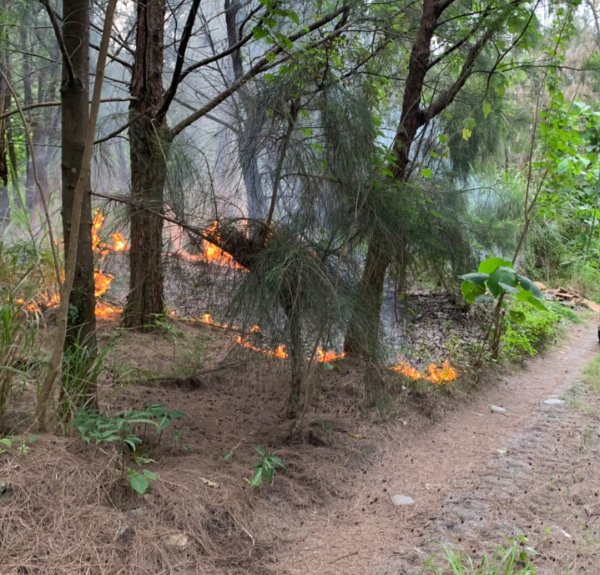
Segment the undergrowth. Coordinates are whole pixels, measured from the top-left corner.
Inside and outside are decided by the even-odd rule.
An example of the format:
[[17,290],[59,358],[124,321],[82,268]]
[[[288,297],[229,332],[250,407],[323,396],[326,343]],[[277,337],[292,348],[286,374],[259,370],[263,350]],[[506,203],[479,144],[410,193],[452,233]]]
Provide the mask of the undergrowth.
[[510,312],[506,316],[505,332],[501,337],[502,346],[501,358],[508,362],[519,362],[528,357],[532,357],[558,334],[558,326],[561,316],[571,318],[569,313],[559,309],[565,306],[548,306],[548,310],[537,309],[520,302],[511,302]]
[[584,382],[591,387],[591,388],[595,393],[600,395],[600,354],[599,354],[587,364],[583,370],[582,374]]
[[443,557],[433,556],[426,561],[419,575],[537,575],[538,572],[531,558],[536,552],[528,544],[527,538],[521,535],[515,539],[511,539],[504,545],[499,545],[491,555],[486,555],[478,559],[467,555],[463,555],[460,551],[447,548],[444,549]]

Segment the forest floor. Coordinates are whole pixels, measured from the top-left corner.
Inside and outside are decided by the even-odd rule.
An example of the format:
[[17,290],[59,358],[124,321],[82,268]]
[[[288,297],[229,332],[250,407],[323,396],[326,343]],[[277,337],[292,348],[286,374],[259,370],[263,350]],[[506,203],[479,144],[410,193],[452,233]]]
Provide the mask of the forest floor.
[[[12,414],[13,435],[19,434],[25,448],[0,454],[0,575],[124,574],[331,575],[418,575],[427,559],[447,546],[478,557],[517,534],[525,534],[536,551],[535,561],[542,575],[598,574],[600,567],[600,399],[582,380],[581,369],[599,353],[595,322],[573,327],[563,344],[546,351],[517,372],[485,376],[476,388],[407,396],[400,386],[390,388],[389,404],[383,412],[363,409],[361,365],[345,360],[315,372],[313,400],[306,421],[308,442],[289,444],[289,423],[282,419],[287,393],[286,363],[231,346],[231,334],[202,325],[174,321],[174,330],[161,335],[123,333],[109,354],[101,394],[101,406],[110,413],[159,401],[186,414],[160,442],[146,437],[145,452],[159,478],[144,496],[134,494],[119,476],[119,457],[110,447],[90,448],[72,436],[48,435],[26,440],[27,412]],[[276,475],[273,485],[253,490],[248,485],[259,444],[281,457],[287,466]],[[101,341],[112,338],[116,325],[106,322],[100,328]],[[409,496],[415,503],[396,507],[393,495]],[[545,404],[551,398],[564,398],[564,403]],[[506,412],[491,411],[491,405],[504,408]]]

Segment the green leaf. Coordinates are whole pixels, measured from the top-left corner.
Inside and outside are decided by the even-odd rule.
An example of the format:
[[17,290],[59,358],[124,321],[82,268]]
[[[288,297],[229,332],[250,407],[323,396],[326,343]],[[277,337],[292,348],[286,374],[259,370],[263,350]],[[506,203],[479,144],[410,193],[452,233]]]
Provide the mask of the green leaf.
[[129,483],[132,489],[138,494],[143,495],[147,491],[149,486],[149,482],[147,478],[143,475],[134,470],[130,470],[129,474]]
[[526,318],[526,314],[519,310],[510,309],[508,313],[510,320],[515,323],[520,324],[524,322]]
[[544,296],[540,289],[536,286],[534,282],[528,278],[524,276],[517,274],[518,283],[522,288],[531,293],[540,300],[545,300]]
[[433,176],[433,171],[429,168],[422,168],[421,171],[421,175],[425,178],[432,178]]
[[12,448],[12,441],[10,440],[11,439],[7,437],[5,438],[0,439],[0,446],[10,449]]
[[490,257],[480,263],[478,270],[479,272],[484,273],[490,274],[494,272],[498,267],[503,267],[512,268],[512,263],[502,258],[498,257]]
[[257,488],[261,486],[263,481],[263,471],[262,467],[258,467],[260,468],[257,468],[251,480],[246,480],[252,488]]
[[497,298],[502,294],[509,293],[503,286],[516,287],[517,283],[516,274],[513,269],[502,266],[499,267],[491,274],[489,279],[486,284],[491,293]]
[[253,30],[252,33],[254,38],[258,40],[262,39],[268,36],[269,32],[265,29],[262,27],[257,25]]
[[469,303],[473,303],[476,299],[478,297],[485,294],[486,290],[485,285],[473,283],[469,281],[463,281],[461,285],[461,292],[465,300]]
[[471,130],[467,128],[463,128],[462,131],[462,136],[463,140],[467,141],[471,138],[472,134],[472,130]]
[[486,101],[485,100],[482,104],[482,109],[484,117],[484,119],[487,119],[490,113],[491,113],[492,107],[490,103]]
[[506,284],[502,282],[498,282],[498,285],[503,289],[505,293],[516,294],[518,293],[518,289],[513,286]]
[[530,292],[526,290],[519,286],[519,293],[515,297],[517,300],[529,303],[536,308],[543,311],[548,311],[548,310],[544,303]]
[[489,273],[473,272],[459,276],[459,278],[472,283],[480,285],[484,285],[489,278]]

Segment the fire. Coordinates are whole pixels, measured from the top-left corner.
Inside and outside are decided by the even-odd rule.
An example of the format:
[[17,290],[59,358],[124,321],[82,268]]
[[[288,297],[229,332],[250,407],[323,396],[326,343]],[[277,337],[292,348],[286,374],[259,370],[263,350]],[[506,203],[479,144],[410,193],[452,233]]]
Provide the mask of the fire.
[[102,297],[108,290],[114,278],[114,276],[110,274],[107,274],[98,270],[94,270],[95,297],[98,298]]
[[435,364],[430,364],[428,367],[428,375],[426,379],[430,381],[435,384],[441,384],[453,381],[458,377],[458,372],[454,368],[450,366],[449,362],[445,360],[442,365],[439,369]]
[[[224,251],[216,245],[204,239],[203,244],[204,253],[202,255],[205,261],[224,267],[228,267],[235,269],[247,271],[245,267],[236,262],[230,254]],[[219,229],[219,223],[215,220],[205,231],[206,235],[218,239],[220,238]]]
[[406,362],[401,362],[397,365],[392,367],[392,371],[399,373],[410,379],[416,380],[423,379],[423,377],[419,371]]
[[[236,335],[233,339],[234,343],[249,350],[271,357],[281,359],[287,359],[289,355],[286,349],[286,346],[282,344],[273,349],[268,349],[262,348],[250,342],[247,335]],[[339,353],[332,351],[327,351],[319,346],[316,350],[315,356],[318,363],[328,363],[345,357],[345,353]],[[216,322],[210,313],[205,313],[200,318],[200,322],[207,325],[224,329],[228,329],[241,330],[237,327],[223,323]],[[255,324],[249,328],[248,334],[256,334],[261,333],[261,329],[259,325]]]
[[399,373],[408,378],[416,381],[421,380],[425,380],[435,384],[444,384],[456,380],[459,374],[449,363],[446,359],[440,367],[433,363],[428,366],[426,373],[422,373],[406,362],[401,362],[390,369],[395,372]]
[[206,313],[202,315],[200,319],[201,323],[215,327],[226,329],[230,328],[229,324],[223,323],[219,323],[215,321],[210,313]]
[[261,348],[250,343],[247,339],[240,335],[238,335],[233,338],[234,343],[252,351],[271,357],[281,359],[288,359],[288,354],[285,345],[278,345],[274,350]]
[[319,346],[316,350],[315,355],[317,362],[322,363],[330,363],[337,360],[345,357],[345,353],[338,353],[333,351],[329,351],[323,350],[323,348]]
[[100,300],[96,302],[95,314],[97,318],[104,319],[114,319],[120,315],[123,311],[122,307],[118,306],[114,306]]
[[112,250],[116,252],[124,252],[129,250],[128,244],[123,234],[119,232],[116,232],[111,235],[112,241]]
[[116,232],[111,235],[111,243],[103,243],[100,236],[100,232],[104,224],[106,218],[100,210],[96,210],[94,213],[92,225],[92,245],[94,251],[104,257],[111,251],[116,252],[125,252],[129,250],[129,246],[125,237],[121,232]]

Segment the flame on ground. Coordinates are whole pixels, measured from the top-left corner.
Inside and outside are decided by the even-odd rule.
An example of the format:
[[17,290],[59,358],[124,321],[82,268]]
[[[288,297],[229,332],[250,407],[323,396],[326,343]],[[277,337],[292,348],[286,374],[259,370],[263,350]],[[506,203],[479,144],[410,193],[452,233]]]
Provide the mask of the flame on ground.
[[316,350],[315,355],[315,359],[320,363],[329,363],[346,357],[346,353],[339,353],[332,351],[328,351],[319,346]]
[[427,368],[427,373],[422,373],[404,361],[392,367],[392,371],[399,373],[408,378],[416,381],[421,380],[425,380],[435,384],[444,384],[456,380],[459,374],[449,363],[446,359],[440,367],[435,364],[430,364]]
[[261,348],[250,343],[247,339],[240,335],[238,335],[233,338],[234,343],[252,351],[271,357],[279,359],[288,359],[288,354],[285,345],[278,345],[274,350]]

